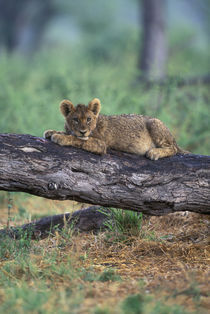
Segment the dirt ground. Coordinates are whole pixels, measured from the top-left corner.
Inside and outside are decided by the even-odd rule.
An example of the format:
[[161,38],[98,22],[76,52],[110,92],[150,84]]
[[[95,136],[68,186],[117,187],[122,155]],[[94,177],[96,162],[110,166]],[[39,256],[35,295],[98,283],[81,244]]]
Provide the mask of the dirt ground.
[[[97,235],[91,234],[80,234],[74,236],[73,244],[69,245],[68,249],[75,254],[75,263],[87,270],[91,269],[99,273],[107,269],[113,269],[123,279],[120,281],[94,281],[91,286],[87,283],[86,293],[80,313],[86,313],[95,306],[104,307],[108,306],[112,313],[117,313],[115,306],[129,295],[141,293],[154,296],[154,300],[164,300],[168,305],[175,304],[182,306],[191,313],[210,313],[210,216],[186,212],[187,213],[176,213],[161,217],[146,217],[143,222],[141,236],[130,236],[118,241],[115,234],[101,233]],[[1,205],[0,228],[6,227],[8,219],[8,202],[10,211],[11,218],[19,214],[18,220],[11,219],[10,224],[19,224],[27,222],[36,217],[60,213],[81,208],[81,204],[70,202],[60,202],[33,197],[20,200],[16,199],[8,200],[6,196]],[[49,246],[56,238],[41,240],[43,246]],[[81,260],[80,256],[86,256],[88,251],[88,257]]]

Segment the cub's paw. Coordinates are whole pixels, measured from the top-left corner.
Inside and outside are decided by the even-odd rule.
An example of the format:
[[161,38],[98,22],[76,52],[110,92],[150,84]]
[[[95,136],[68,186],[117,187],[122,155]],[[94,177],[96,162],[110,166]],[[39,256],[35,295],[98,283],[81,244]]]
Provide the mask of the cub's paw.
[[63,142],[63,136],[59,134],[53,134],[51,138],[51,140],[55,143],[56,143],[60,145],[64,145]]
[[103,155],[107,153],[107,147],[106,143],[100,140],[96,139],[93,140],[93,141],[89,143],[88,141],[87,144],[88,147],[86,148],[83,146],[84,149],[88,149],[87,150],[100,155]]
[[100,145],[99,152],[97,152],[101,155],[103,155],[107,153],[107,147],[105,143],[101,143]]
[[160,157],[161,159],[160,152],[156,149],[155,148],[150,150],[146,153],[146,157],[152,160],[158,160]]
[[43,133],[43,137],[46,139],[51,140],[52,135],[56,133],[56,131],[54,130],[47,130]]
[[62,146],[67,146],[72,144],[71,138],[69,135],[67,139],[67,136],[59,134],[53,134],[51,138],[51,139],[53,142]]

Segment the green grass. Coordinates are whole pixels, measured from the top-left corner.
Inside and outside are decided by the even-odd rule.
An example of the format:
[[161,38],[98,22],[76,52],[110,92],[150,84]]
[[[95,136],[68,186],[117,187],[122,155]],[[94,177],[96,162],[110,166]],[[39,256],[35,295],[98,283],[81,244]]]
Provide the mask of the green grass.
[[134,211],[118,209],[110,208],[109,211],[101,209],[100,211],[106,215],[107,217],[107,221],[106,219],[105,225],[112,233],[113,236],[113,232],[114,233],[120,237],[123,236],[137,236],[140,234],[142,225],[142,213],[134,212]]
[[[4,312],[9,313],[26,313],[30,312],[37,313],[52,313],[61,306],[61,313],[67,313],[70,308],[73,310],[79,307],[82,299],[82,294],[83,288],[75,286],[74,281],[80,278],[80,270],[72,266],[72,260],[69,256],[63,262],[61,253],[62,248],[59,244],[63,241],[61,237],[56,249],[49,252],[46,248],[41,247],[34,240],[30,247],[24,236],[21,240],[15,241],[9,238],[4,238],[0,245],[0,251],[1,253],[0,260],[5,262],[1,267],[0,276],[0,287],[5,287],[0,293],[0,297],[3,301],[0,306],[0,313]],[[62,281],[68,282],[68,286],[60,291],[56,291],[56,285],[61,285]],[[69,300],[70,294],[74,296]],[[63,307],[63,301],[66,305]],[[69,309],[64,311],[65,308]]]
[[1,244],[0,245],[0,259],[4,259],[3,260],[8,258],[8,256],[13,256],[11,257],[16,258],[19,256],[24,256],[24,255],[29,253],[31,245],[31,241],[30,236],[28,237],[26,233],[23,233],[21,239],[16,241],[13,239],[6,236],[7,237],[0,237]]
[[[62,47],[58,50],[43,51],[37,52],[31,59],[24,58],[16,54],[11,55],[1,54],[0,63],[0,113],[1,117],[0,128],[0,133],[29,133],[36,136],[42,136],[44,130],[49,129],[63,130],[64,122],[63,118],[59,111],[59,102],[64,98],[69,98],[74,103],[87,103],[94,97],[100,98],[102,103],[102,113],[107,114],[136,113],[158,117],[167,125],[175,136],[179,145],[184,148],[198,154],[210,154],[210,123],[209,105],[210,99],[209,88],[205,86],[191,86],[178,88],[175,81],[164,87],[154,86],[148,90],[136,80],[139,73],[136,68],[139,46],[135,36],[122,34],[119,45],[112,50],[113,45],[107,39],[105,53],[98,54],[92,42],[73,47]],[[0,246],[0,313],[70,313],[79,313],[82,303],[88,295],[92,293],[95,285],[102,285],[119,284],[123,279],[112,269],[85,268],[79,264],[87,262],[89,249],[83,249],[82,254],[79,249],[82,244],[74,243],[71,230],[64,230],[61,235],[48,240],[43,244],[26,238],[24,233],[19,241],[8,238],[1,239]],[[169,61],[168,66],[169,75],[186,76],[205,74],[209,67],[208,62],[209,53],[195,50],[186,46],[182,49],[188,35],[184,31],[181,37],[180,32],[171,37]],[[115,218],[115,223],[108,222],[110,241],[103,241],[102,250],[113,245],[113,254],[117,254],[118,246],[114,242],[117,238],[122,240],[141,235],[142,229],[142,216],[136,213],[127,211],[113,210],[112,214]],[[126,296],[123,301],[116,304],[115,309],[118,313],[170,313],[177,314],[186,312],[179,306],[166,304],[165,300],[156,300],[152,295],[148,296],[141,292]],[[1,193],[0,200],[11,213],[12,221],[13,203],[12,198],[7,193]],[[21,205],[21,199],[18,205],[17,219],[28,219],[29,215],[27,208]],[[92,312],[97,313],[113,313],[113,309],[106,306],[98,306]],[[192,289],[185,291],[199,303],[199,290]],[[100,254],[100,238],[95,237],[95,244]],[[101,40],[100,45],[104,49],[105,44]],[[41,217],[42,213],[36,212],[37,217]],[[125,46],[125,37],[129,38]],[[128,255],[130,247],[130,243],[127,247]],[[150,233],[150,240],[155,237]],[[116,236],[113,240],[113,231]],[[83,240],[86,236],[80,235]]]
[[[110,251],[106,258],[114,258],[117,263],[117,253],[119,249],[119,245],[113,242],[107,243],[106,241],[102,242],[102,235],[94,236],[84,246],[85,234],[74,236],[64,232],[59,235],[52,237],[40,242],[27,240],[24,234],[20,240],[16,240],[6,237],[0,241],[0,263],[1,267],[0,274],[0,313],[54,313],[59,311],[59,313],[80,313],[86,298],[92,301],[102,296],[111,300],[118,295],[112,295],[120,286],[119,293],[135,281],[137,292],[117,299],[114,306],[100,306],[94,301],[94,307],[87,309],[86,313],[103,313],[112,314],[114,313],[125,314],[129,313],[134,314],[175,314],[188,313],[184,307],[175,304],[178,296],[186,296],[191,299],[195,307],[199,310],[200,308],[201,292],[195,281],[185,289],[176,289],[169,291],[167,295],[160,296],[157,288],[158,297],[151,293],[145,290],[145,278],[133,279],[125,278],[117,273],[121,265],[116,265],[116,269],[109,267],[96,267],[104,264],[99,255],[103,255],[105,250]],[[92,266],[88,268],[86,263],[91,259],[91,248],[93,244],[94,256],[99,258],[98,262],[96,258],[92,259]],[[124,246],[129,256],[129,250],[132,250],[132,245],[124,243]],[[97,286],[101,290],[97,296]],[[142,241],[139,237],[138,241]],[[132,269],[132,265],[128,264]],[[139,261],[141,264],[141,257]]]
[[139,293],[140,294],[131,295],[129,296],[123,301],[121,306],[123,314],[176,314],[187,314],[187,313],[182,306],[176,305],[169,306],[164,301],[157,301],[153,298],[155,297],[143,295]]
[[5,302],[1,305],[0,304],[0,309],[1,313],[36,313],[46,313],[44,309],[44,306],[49,298],[51,294],[51,293],[47,287],[43,285],[43,287],[41,284],[39,290],[34,290],[33,288],[29,288],[27,284],[23,284],[20,286],[16,286],[8,288],[7,287],[6,294],[6,298]]
[[98,278],[98,280],[102,282],[113,281],[120,281],[121,279],[122,278],[118,275],[116,273],[113,269],[108,269],[106,270],[101,274],[100,275]]
[[125,314],[129,313],[134,314],[143,314],[143,309],[144,299],[142,295],[140,294],[136,294],[138,295],[131,295],[126,298],[123,302],[122,307],[123,311]]
[[[150,89],[146,89],[137,80],[138,72],[136,68],[137,56],[135,51],[127,50],[116,58],[115,54],[108,59],[98,59],[87,53],[84,46],[56,51],[52,50],[50,54],[45,52],[38,52],[31,60],[24,59],[17,55],[9,56],[3,55],[0,60],[0,111],[1,117],[0,132],[29,133],[38,136],[42,136],[44,130],[49,128],[63,130],[64,121],[58,107],[60,101],[64,98],[70,98],[74,104],[81,102],[87,104],[94,97],[100,98],[102,103],[102,113],[107,114],[134,113],[145,114],[157,117],[164,121],[176,137],[179,145],[195,153],[208,154],[210,150],[209,134],[210,130],[209,119],[209,102],[210,98],[208,88],[202,86],[178,88],[175,81],[166,87],[155,86]],[[186,57],[178,61],[175,53],[169,60],[169,68],[178,63],[184,70]],[[193,66],[194,58],[188,57],[188,64]],[[203,60],[207,59],[201,54],[197,57]],[[180,76],[180,71],[176,74]]]
[[2,301],[0,305],[0,313],[26,313],[30,312],[37,313],[54,313],[55,307],[61,313],[76,313],[80,307],[85,294],[85,285],[90,285],[94,282],[112,282],[122,280],[113,269],[107,269],[97,274],[92,268],[88,269],[77,267],[74,261],[75,257],[67,251],[62,254],[62,250],[66,249],[69,244],[67,238],[64,246],[62,233],[57,240],[56,247],[52,250],[39,246],[39,242],[33,242],[29,244],[23,235],[22,239],[15,241],[7,237],[1,239],[0,246],[0,261],[4,262],[1,267],[0,276],[0,287],[4,287],[2,291],[0,288],[0,298]]
[[117,275],[115,270],[110,268],[104,270],[102,273],[98,274],[91,269],[91,268],[89,269],[81,269],[81,270],[80,274],[83,280],[89,282],[99,281],[100,282],[108,282],[121,281],[121,277],[118,275]]

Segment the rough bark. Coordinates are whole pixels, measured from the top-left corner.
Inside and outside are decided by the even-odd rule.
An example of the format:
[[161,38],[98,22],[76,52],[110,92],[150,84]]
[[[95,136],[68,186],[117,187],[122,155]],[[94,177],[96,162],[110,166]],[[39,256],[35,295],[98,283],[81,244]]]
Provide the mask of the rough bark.
[[15,239],[19,239],[23,236],[33,239],[43,239],[50,235],[55,233],[55,231],[61,231],[65,227],[72,228],[72,231],[87,232],[93,231],[95,233],[106,228],[105,221],[110,218],[108,217],[109,209],[105,209],[102,210],[97,206],[92,206],[85,209],[76,211],[72,213],[68,213],[57,215],[50,216],[42,218],[36,221],[26,224],[17,227],[7,228],[0,230],[0,237],[3,237],[7,235]]
[[71,147],[62,147],[47,140],[29,135],[7,134],[0,134],[0,190],[13,191],[20,191],[51,199],[64,200],[74,200],[86,203],[132,210],[151,215],[161,215],[179,211],[190,211],[205,214],[210,214],[210,157],[197,155],[179,155],[154,161],[132,154],[116,152],[101,156]]

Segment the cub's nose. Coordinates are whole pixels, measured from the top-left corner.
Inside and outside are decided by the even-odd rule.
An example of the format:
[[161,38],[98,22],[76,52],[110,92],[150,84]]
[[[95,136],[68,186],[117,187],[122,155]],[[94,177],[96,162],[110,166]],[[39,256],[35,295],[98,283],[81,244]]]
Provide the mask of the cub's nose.
[[80,130],[80,134],[82,135],[86,135],[84,134],[88,131],[86,130]]

